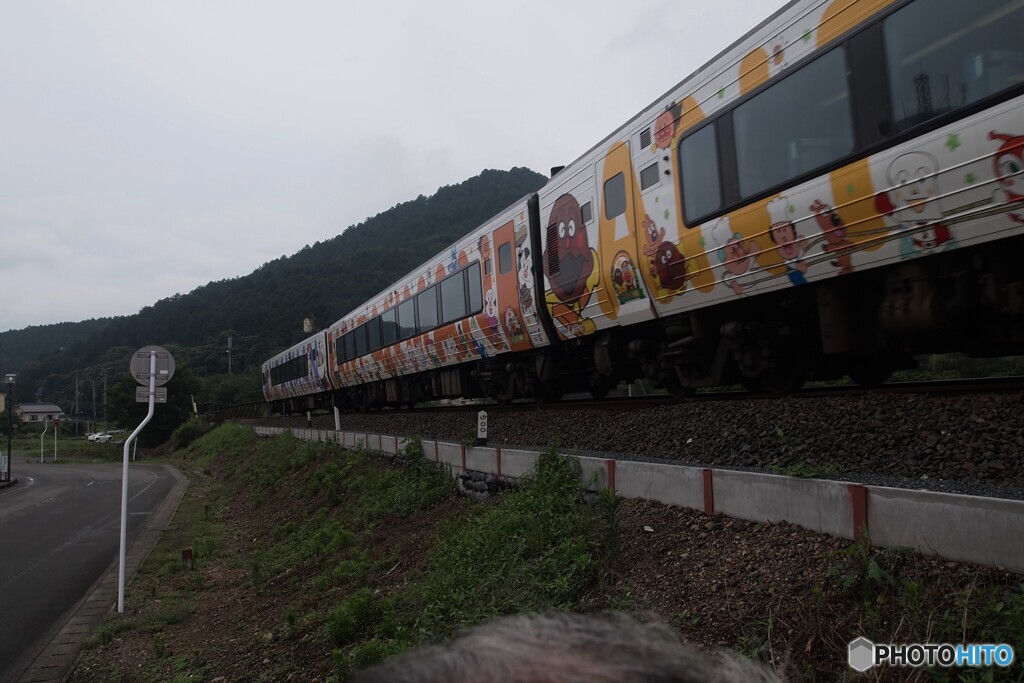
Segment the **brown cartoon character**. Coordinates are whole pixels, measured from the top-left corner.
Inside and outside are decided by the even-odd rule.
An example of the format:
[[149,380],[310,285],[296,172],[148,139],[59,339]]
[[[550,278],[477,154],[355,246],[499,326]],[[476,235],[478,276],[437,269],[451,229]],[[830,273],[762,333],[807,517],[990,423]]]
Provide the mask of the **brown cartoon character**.
[[[545,255],[544,262],[545,273],[549,279],[554,293],[560,301],[570,305],[578,303],[586,290],[587,281],[594,269],[594,259],[582,217],[581,206],[571,194],[564,194],[556,200],[552,209],[548,223],[548,251]],[[555,250],[554,264],[549,252]],[[551,265],[555,265],[554,272]]]
[[659,283],[663,289],[675,291],[681,289],[685,284],[687,274],[685,260],[683,256],[671,241],[663,241],[654,257],[654,266]]
[[823,251],[828,254],[837,254],[832,264],[838,267],[840,275],[853,272],[851,248],[854,244],[846,238],[846,229],[842,219],[832,207],[816,199],[808,208],[813,213],[825,239]]

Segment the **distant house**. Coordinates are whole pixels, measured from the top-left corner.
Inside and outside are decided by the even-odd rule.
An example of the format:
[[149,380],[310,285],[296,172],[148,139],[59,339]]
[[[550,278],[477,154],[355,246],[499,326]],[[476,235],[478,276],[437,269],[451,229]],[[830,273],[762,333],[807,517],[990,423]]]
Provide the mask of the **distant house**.
[[49,403],[23,403],[15,406],[15,414],[25,423],[42,423],[47,420],[64,419],[65,417],[63,410],[55,404]]

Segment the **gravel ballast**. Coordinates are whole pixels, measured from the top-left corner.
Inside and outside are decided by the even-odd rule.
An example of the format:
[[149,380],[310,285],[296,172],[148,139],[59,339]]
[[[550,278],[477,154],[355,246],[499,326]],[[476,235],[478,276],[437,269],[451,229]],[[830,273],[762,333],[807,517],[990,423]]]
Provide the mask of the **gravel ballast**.
[[[536,408],[505,413],[494,406],[483,406],[489,412],[489,445],[545,448],[557,439],[563,452],[633,459],[669,461],[687,465],[760,470],[784,474],[1009,498],[1024,499],[1024,394],[976,394],[961,396],[922,394],[869,394],[849,397],[793,397],[682,403],[677,405],[620,410]],[[386,411],[373,414],[342,414],[342,430],[472,443],[476,427],[476,412],[432,412]],[[260,423],[306,427],[306,418],[295,416]],[[333,415],[314,416],[314,427],[334,429]]]

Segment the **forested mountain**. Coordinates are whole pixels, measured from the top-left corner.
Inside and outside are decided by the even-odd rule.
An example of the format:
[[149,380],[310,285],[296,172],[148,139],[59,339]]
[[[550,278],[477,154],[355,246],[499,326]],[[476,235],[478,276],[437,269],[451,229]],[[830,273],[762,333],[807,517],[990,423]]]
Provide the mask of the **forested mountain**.
[[[334,322],[358,304],[520,198],[544,185],[545,177],[522,167],[506,171],[488,170],[457,185],[441,187],[434,195],[405,202],[351,227],[330,240],[306,246],[293,255],[268,262],[247,276],[209,283],[190,292],[163,299],[131,316],[57,325],[0,333],[0,369],[18,372],[17,400],[37,397],[57,403],[70,413],[74,397],[75,373],[98,381],[104,371],[109,382],[128,371],[128,353],[146,344],[165,345],[200,378],[227,371],[227,336],[233,337],[233,372],[259,376],[253,369],[273,353],[304,338],[302,319],[310,316],[322,327]],[[41,356],[28,360],[32,345]],[[214,401],[214,397],[201,396],[196,399]]]

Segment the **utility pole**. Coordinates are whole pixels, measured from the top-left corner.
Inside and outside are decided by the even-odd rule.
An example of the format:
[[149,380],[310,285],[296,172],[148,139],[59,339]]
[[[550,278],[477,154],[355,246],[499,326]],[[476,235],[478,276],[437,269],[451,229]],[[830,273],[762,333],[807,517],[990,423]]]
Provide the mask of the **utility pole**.
[[102,372],[103,384],[103,417],[104,429],[108,428],[107,413],[107,393],[106,372],[105,367]]
[[79,387],[78,372],[76,369],[75,376],[75,387],[72,416],[75,421],[76,432],[76,436],[78,435],[79,417]]
[[90,375],[89,380],[91,384],[92,392],[92,416],[94,427],[97,420],[96,399],[96,390],[94,378]]
[[232,355],[233,341],[233,337],[229,336],[227,345],[228,363],[228,374],[231,375],[232,373]]

